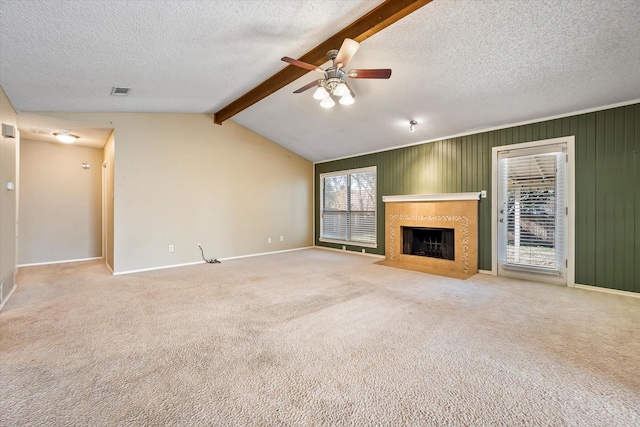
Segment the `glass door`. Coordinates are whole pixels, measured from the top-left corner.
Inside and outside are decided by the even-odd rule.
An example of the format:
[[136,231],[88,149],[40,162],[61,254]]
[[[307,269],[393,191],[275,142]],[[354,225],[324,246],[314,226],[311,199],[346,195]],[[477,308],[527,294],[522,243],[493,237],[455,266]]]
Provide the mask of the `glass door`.
[[498,275],[517,277],[562,284],[566,284],[567,256],[567,181],[566,177],[567,163],[566,144],[560,144],[510,150],[506,149],[498,152],[497,237]]

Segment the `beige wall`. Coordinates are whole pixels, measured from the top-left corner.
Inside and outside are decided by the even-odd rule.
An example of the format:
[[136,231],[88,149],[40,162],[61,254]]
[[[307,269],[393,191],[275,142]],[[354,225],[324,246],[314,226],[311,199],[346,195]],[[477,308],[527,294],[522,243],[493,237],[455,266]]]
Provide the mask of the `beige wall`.
[[[48,113],[48,115],[114,128],[115,153],[114,170],[114,269],[115,273],[196,262],[202,259],[196,244],[201,243],[208,258],[232,257],[312,246],[312,192],[313,164],[230,120],[219,127],[206,114],[110,113]],[[168,252],[168,245],[174,245],[174,252]]]
[[[18,188],[17,183],[17,157],[20,143],[17,128],[17,120],[16,113],[2,88],[0,86],[0,123],[13,126],[16,132],[16,138],[6,138],[0,135],[0,281],[2,285],[0,291],[0,304],[4,301],[13,288],[16,269],[16,212]],[[17,187],[13,190],[7,190],[7,182],[13,182]]]
[[[102,150],[72,145],[35,141],[22,139],[20,150],[20,206],[19,213],[20,229],[18,261],[20,265],[86,259],[102,256],[101,239],[101,212]],[[82,169],[82,163],[90,163],[90,169]]]

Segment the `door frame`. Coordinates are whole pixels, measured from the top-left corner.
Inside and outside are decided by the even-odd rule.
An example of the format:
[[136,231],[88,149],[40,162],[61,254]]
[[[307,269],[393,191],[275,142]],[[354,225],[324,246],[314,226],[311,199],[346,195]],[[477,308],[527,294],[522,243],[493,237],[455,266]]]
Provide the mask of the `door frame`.
[[103,160],[101,171],[101,175],[102,183],[101,181],[102,217],[102,241],[101,248],[102,256],[106,264],[107,259],[108,247],[107,237],[108,229],[107,208],[108,178],[107,161]]
[[[566,143],[567,151],[567,208],[568,206],[566,252],[567,256],[566,277],[566,286],[571,287],[575,287],[575,135],[563,137],[498,146],[492,148],[492,191],[491,214],[492,258],[492,275],[498,276],[498,208],[498,153],[502,151],[510,151],[542,147],[548,145],[555,145],[561,143]],[[522,273],[522,278],[533,280],[539,280],[534,274],[526,274]]]

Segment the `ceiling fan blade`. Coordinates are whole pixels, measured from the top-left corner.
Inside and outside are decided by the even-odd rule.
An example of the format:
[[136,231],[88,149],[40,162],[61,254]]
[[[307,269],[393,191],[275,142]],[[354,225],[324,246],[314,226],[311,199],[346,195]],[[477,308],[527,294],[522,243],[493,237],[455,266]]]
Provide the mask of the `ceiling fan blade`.
[[318,79],[300,88],[293,92],[294,93],[300,93],[317,86],[321,79]]
[[391,69],[355,69],[351,70],[347,73],[347,77],[354,78],[383,79],[389,79],[391,75],[392,71]]
[[350,87],[346,81],[344,82],[348,89],[349,89],[351,97],[355,98],[356,95],[355,94],[351,87]]
[[355,54],[361,44],[352,39],[346,38],[345,39],[333,63],[337,68],[344,68],[351,59]]
[[317,66],[295,59],[288,57],[282,57],[281,60],[295,66],[306,69],[314,71],[318,71],[324,73],[323,69]]

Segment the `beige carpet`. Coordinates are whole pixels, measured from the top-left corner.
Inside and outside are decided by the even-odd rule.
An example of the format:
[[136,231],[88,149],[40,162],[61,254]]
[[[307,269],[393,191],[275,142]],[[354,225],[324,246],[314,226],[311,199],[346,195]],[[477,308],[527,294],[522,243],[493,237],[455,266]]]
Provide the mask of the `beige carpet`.
[[375,258],[315,249],[115,277],[97,262],[22,268],[18,288],[0,315],[0,426],[328,426],[388,426],[411,425],[438,426],[640,426],[640,299],[478,275],[465,281],[375,265]]

